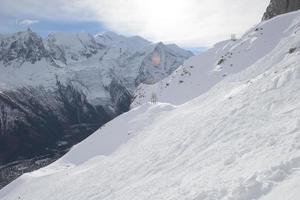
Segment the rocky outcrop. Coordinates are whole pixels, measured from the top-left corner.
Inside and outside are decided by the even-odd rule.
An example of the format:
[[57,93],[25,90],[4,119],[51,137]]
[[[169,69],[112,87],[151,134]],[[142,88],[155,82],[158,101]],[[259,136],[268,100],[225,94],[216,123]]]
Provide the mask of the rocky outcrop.
[[140,83],[149,84],[153,84],[166,77],[170,74],[182,64],[184,60],[192,55],[190,52],[184,51],[180,51],[179,47],[172,45],[165,45],[160,42],[154,46],[153,50],[144,58],[141,64],[138,75],[135,81],[137,87]]
[[268,7],[266,12],[264,13],[263,20],[267,20],[272,18],[278,15],[290,12],[295,11],[299,9],[300,9],[300,0],[271,0],[271,1]]
[[120,114],[128,111],[130,107],[132,97],[129,91],[125,88],[121,82],[115,79],[113,79],[109,86],[108,85],[107,89],[109,92],[112,100],[112,104],[115,109],[115,112],[118,116]]

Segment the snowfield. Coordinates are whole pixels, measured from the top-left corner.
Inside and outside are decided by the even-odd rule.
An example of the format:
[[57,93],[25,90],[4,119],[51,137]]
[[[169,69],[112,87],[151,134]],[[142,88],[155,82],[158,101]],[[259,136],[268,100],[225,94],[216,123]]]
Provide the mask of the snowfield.
[[[300,200],[300,47],[300,11],[281,16],[260,24],[244,35],[240,40],[220,43],[206,53],[190,60],[174,74],[157,85],[149,86],[149,95],[153,92],[158,93],[158,100],[166,103],[137,105],[146,99],[141,98],[131,111],[120,116],[107,124],[84,141],[77,145],[61,159],[47,167],[24,175],[0,191],[0,200],[38,200],[42,199],[55,200],[180,200]],[[170,89],[159,89],[166,81],[170,81]],[[191,66],[189,75],[181,76],[181,72]],[[225,58],[226,52],[235,52],[230,56]],[[226,61],[218,63],[223,54]],[[182,76],[183,82],[178,84]],[[230,68],[233,63],[234,69]]]

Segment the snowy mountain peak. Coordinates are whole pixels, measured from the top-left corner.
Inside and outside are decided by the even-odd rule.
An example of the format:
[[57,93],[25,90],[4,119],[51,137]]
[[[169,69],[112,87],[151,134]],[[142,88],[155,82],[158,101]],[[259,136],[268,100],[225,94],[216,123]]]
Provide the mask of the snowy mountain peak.
[[[192,55],[191,53],[178,47],[173,46],[170,48],[162,43],[158,44],[154,44],[139,37],[126,37],[110,32],[93,36],[87,33],[53,33],[48,36],[44,40],[31,30],[3,36],[1,40],[0,53],[0,86],[4,89],[22,85],[42,85],[48,87],[55,85],[56,76],[61,80],[65,82],[71,81],[87,92],[88,98],[97,104],[101,103],[113,107],[112,102],[117,102],[112,99],[109,87],[116,84],[111,84],[113,80],[118,80],[122,89],[117,91],[124,91],[125,96],[131,96],[127,94],[128,90],[131,95],[139,83],[154,83],[169,75],[173,71]],[[152,60],[154,48],[156,48],[155,55],[161,59],[160,66]],[[18,71],[10,67],[12,64],[20,69]],[[149,73],[149,77],[145,76]]]
[[11,65],[16,66],[20,66],[25,62],[29,62],[33,64],[38,61],[39,61],[43,58],[48,58],[48,54],[45,48],[43,43],[43,39],[29,29],[25,31],[16,33],[16,34],[3,35],[0,39],[0,61],[6,66]]
[[[153,45],[153,48],[149,53],[144,59],[139,70],[139,75],[136,80],[137,87],[140,83],[153,84],[164,77],[165,77],[177,68],[177,67],[181,65],[179,64],[185,57],[189,57],[193,55],[191,52],[187,51],[181,51],[175,46],[170,46],[166,45],[161,42],[158,43]],[[169,68],[165,67],[169,65]]]
[[117,34],[113,32],[106,32],[104,33],[95,35],[95,38],[98,43],[108,46],[111,46],[118,47],[125,50],[132,51],[142,51],[152,43],[138,36],[127,37]]
[[106,48],[102,45],[96,42],[95,38],[91,35],[87,33],[64,33],[60,32],[62,33],[54,33],[50,34],[46,40],[46,44],[47,48],[52,56],[54,58],[61,61],[66,64],[69,62],[79,61],[81,59],[85,59],[90,57],[98,53],[98,49],[99,50]]

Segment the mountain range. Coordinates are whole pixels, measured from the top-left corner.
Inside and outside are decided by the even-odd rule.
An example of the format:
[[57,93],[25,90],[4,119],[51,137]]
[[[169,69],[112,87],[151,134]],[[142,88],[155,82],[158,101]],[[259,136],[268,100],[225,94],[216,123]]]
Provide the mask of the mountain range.
[[[46,38],[42,38],[29,29],[26,31],[13,34],[0,36],[0,87],[2,90],[11,89],[24,85],[28,85],[32,86],[41,85],[48,87],[55,85],[55,75],[63,82],[68,81],[82,86],[86,91],[88,98],[96,104],[115,106],[113,102],[117,101],[110,93],[109,89],[111,84],[118,84],[126,88],[130,94],[141,83],[152,84],[166,77],[193,54],[174,45],[165,45],[162,43],[152,43],[136,36],[129,38],[110,32],[93,36],[87,33],[55,33],[51,34]],[[154,56],[158,57],[159,61],[156,63],[153,62]]]
[[[40,157],[49,159],[45,164],[51,162],[65,153],[68,149],[88,136],[108,121],[122,113],[128,111],[136,87],[141,83],[153,84],[166,77],[182,64],[184,60],[192,56],[191,52],[184,50],[173,44],[153,43],[137,36],[133,37],[125,37],[112,32],[94,35],[86,33],[52,33],[44,39],[30,29],[25,31],[12,34],[0,35],[0,154],[0,163],[5,164],[0,170],[15,171],[12,176],[9,174],[0,180],[0,186],[6,183],[17,175],[37,168],[36,162],[28,162],[29,159]],[[18,168],[22,168],[21,172]]]

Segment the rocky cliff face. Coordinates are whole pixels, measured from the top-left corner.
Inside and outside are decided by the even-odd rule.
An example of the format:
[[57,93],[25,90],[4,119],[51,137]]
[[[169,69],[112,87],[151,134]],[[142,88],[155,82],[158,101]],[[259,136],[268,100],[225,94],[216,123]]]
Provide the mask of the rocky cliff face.
[[263,17],[263,20],[267,20],[272,18],[278,15],[290,12],[295,11],[299,9],[300,9],[300,0],[271,0],[271,1]]
[[15,34],[4,37],[0,39],[0,59],[3,63],[6,66],[10,65],[19,66],[26,62],[33,64],[39,61],[43,58],[51,60],[48,53],[43,44],[43,39],[29,29],[24,32],[19,32]]
[[138,75],[135,82],[136,82],[136,86],[137,86],[142,83],[149,84],[153,84],[166,77],[174,71],[176,68],[182,64],[182,60],[185,60],[186,57],[189,57],[189,52],[184,51],[180,50],[181,49],[176,46],[170,45],[164,45],[163,43],[159,43],[153,48],[152,52],[147,55],[143,60],[140,67]]

